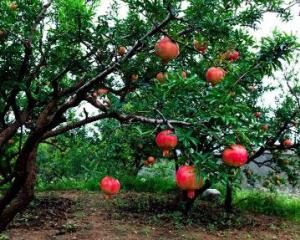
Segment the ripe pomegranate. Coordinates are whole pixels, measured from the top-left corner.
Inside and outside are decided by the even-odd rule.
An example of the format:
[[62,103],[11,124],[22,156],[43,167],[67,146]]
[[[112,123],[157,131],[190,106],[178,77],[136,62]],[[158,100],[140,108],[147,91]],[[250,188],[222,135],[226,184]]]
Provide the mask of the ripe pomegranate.
[[12,2],[12,4],[11,2],[9,6],[10,10],[15,11],[17,10],[17,4],[14,2]]
[[257,119],[261,117],[262,113],[260,112],[255,112],[254,114]]
[[118,50],[119,55],[121,56],[125,55],[126,51],[127,51],[125,47],[121,46],[120,46]]
[[293,146],[293,143],[291,139],[285,139],[282,144],[283,144],[283,146],[288,148]]
[[155,54],[161,59],[163,63],[167,63],[172,60],[176,58],[178,56],[180,52],[178,44],[167,37],[164,37],[156,43],[155,48]]
[[235,50],[234,51],[229,53],[228,56],[229,61],[234,62],[232,61],[236,61],[239,57],[239,52]]
[[130,78],[130,81],[133,82],[137,81],[138,79],[138,75],[136,74],[132,74]]
[[176,147],[178,140],[176,135],[173,135],[173,132],[170,130],[165,130],[161,132],[156,136],[156,143],[163,151],[163,155],[164,157],[169,156],[169,151],[172,149]]
[[184,70],[182,73],[182,78],[185,79],[186,79],[187,75],[187,74]]
[[212,86],[214,86],[218,83],[222,81],[225,75],[225,71],[221,68],[217,67],[211,67],[211,69],[210,67],[206,73],[206,80],[212,84]]
[[117,194],[119,191],[121,187],[120,182],[116,179],[112,177],[108,176],[107,176],[103,178],[99,184],[100,189],[101,189],[108,198],[111,198],[111,196]]
[[153,156],[149,156],[147,159],[147,162],[150,164],[154,164],[156,160]]
[[104,88],[101,88],[97,90],[98,95],[103,95],[108,93],[109,92],[108,89]]
[[181,166],[176,173],[176,182],[178,187],[183,190],[186,190],[188,198],[193,199],[195,196],[195,190],[199,189],[203,186],[204,182],[202,178],[197,178],[194,166],[187,166],[183,165],[185,166]]
[[247,164],[246,163],[248,159],[248,153],[245,147],[241,145],[237,144],[233,145],[231,145],[230,148],[226,148],[223,152],[222,157],[225,164],[229,166],[235,167],[239,167],[245,164]]
[[8,144],[12,145],[14,142],[14,140],[13,139],[9,139],[8,142]]
[[269,126],[265,124],[266,125],[262,125],[261,128],[261,130],[266,131],[269,129]]
[[202,54],[204,54],[206,52],[208,45],[208,43],[207,42],[203,42],[199,43],[199,41],[195,40],[194,39],[193,44],[194,48]]
[[164,83],[166,78],[167,78],[167,73],[164,73],[160,72],[156,75],[156,78],[160,83]]

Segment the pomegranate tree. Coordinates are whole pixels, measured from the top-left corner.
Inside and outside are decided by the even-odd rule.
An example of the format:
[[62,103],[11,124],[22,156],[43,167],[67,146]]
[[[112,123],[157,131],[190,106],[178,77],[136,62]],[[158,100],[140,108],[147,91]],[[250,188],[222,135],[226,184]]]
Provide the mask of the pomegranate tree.
[[156,136],[156,143],[163,151],[163,156],[166,157],[170,155],[169,151],[177,146],[178,140],[177,136],[173,134],[173,131],[169,130],[165,130],[161,132]]

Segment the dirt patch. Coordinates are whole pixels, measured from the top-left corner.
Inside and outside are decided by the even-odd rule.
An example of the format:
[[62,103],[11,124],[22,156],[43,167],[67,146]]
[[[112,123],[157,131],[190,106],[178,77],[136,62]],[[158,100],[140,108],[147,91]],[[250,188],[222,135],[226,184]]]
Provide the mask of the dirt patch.
[[74,209],[75,202],[71,199],[57,196],[44,196],[35,199],[26,210],[26,211],[21,214],[17,215],[13,222],[10,226],[11,229],[18,228],[29,228],[33,230],[38,229],[38,230],[43,229],[55,229],[60,227],[68,218]]
[[47,194],[39,194],[38,198],[27,211],[20,215],[10,227],[7,234],[12,240],[67,240],[71,239],[90,240],[105,240],[124,239],[128,240],[141,239],[159,240],[174,239],[190,240],[195,239],[207,240],[228,239],[261,239],[296,240],[300,239],[300,226],[292,222],[284,221],[275,217],[250,214],[236,213],[228,216],[216,205],[201,202],[196,204],[190,216],[183,216],[178,212],[168,209],[169,200],[173,199],[171,195],[159,195],[135,193],[126,193],[120,194],[111,201],[105,201],[100,193],[69,191],[67,192],[58,192]]

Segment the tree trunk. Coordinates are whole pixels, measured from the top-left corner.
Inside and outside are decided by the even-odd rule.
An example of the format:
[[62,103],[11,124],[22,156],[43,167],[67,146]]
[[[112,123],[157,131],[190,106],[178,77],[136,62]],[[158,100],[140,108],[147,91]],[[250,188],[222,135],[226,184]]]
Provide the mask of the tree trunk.
[[212,183],[208,180],[207,180],[202,188],[196,191],[195,193],[195,197],[192,199],[188,198],[187,196],[187,192],[185,191],[180,191],[176,196],[174,200],[171,204],[172,209],[174,210],[178,210],[182,212],[186,215],[189,213],[192,208],[194,203],[198,196],[202,196],[200,195],[209,188],[210,188],[211,184]]
[[[37,147],[34,147],[30,153],[28,154],[26,159],[20,159],[20,161],[25,163],[25,169],[19,173],[18,179],[15,180],[10,189],[9,188],[4,197],[2,198],[0,203],[2,210],[0,213],[0,232],[4,230],[12,220],[16,214],[25,209],[29,203],[30,203],[34,196],[34,187],[36,180],[36,155]],[[19,186],[19,183],[21,179],[23,180]]]
[[228,211],[228,213],[232,212],[232,187],[231,178],[229,175],[226,188],[226,196],[224,206],[227,213]]

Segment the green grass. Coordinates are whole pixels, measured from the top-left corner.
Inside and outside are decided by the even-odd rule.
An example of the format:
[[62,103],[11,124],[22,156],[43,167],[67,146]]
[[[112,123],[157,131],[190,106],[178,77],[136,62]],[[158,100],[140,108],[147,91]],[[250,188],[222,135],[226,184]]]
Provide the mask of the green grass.
[[[175,181],[170,179],[166,179],[163,181],[159,178],[145,178],[130,176],[122,176],[118,178],[122,186],[122,190],[129,190],[139,192],[152,192],[165,193],[177,190],[176,187]],[[99,190],[99,182],[101,178],[96,178],[84,179],[80,180],[72,178],[63,178],[56,181],[50,182],[39,182],[37,186],[37,191],[61,190],[83,190],[94,191]]]
[[235,206],[243,210],[246,210],[250,212],[258,213],[277,216],[295,221],[300,222],[300,198],[292,197],[286,195],[267,192],[253,191],[248,191],[242,190],[236,192],[234,198]]

